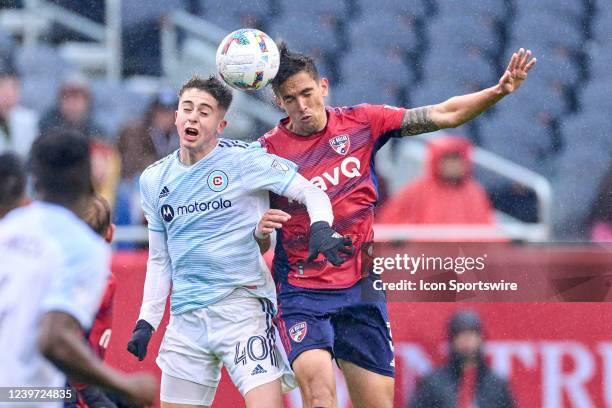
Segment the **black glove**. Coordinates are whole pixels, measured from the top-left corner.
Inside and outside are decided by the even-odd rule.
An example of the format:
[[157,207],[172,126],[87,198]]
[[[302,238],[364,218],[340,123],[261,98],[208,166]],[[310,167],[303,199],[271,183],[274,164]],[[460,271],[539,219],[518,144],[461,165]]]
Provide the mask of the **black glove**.
[[127,350],[134,355],[141,361],[145,358],[147,351],[148,344],[152,335],[154,328],[146,321],[141,319],[137,321],[135,328],[134,328],[132,337],[128,343]]
[[354,254],[354,248],[350,237],[343,237],[331,228],[327,222],[323,221],[317,221],[311,225],[309,245],[309,255],[305,262],[311,262],[316,259],[319,253],[322,253],[327,259],[331,263],[335,266],[340,266],[345,260],[339,256],[339,252],[350,255]]

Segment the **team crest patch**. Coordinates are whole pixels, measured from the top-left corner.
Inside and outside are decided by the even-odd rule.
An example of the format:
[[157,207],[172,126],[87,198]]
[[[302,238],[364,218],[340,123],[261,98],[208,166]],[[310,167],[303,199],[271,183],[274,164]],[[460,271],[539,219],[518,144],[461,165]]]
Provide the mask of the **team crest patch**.
[[219,170],[213,170],[209,175],[207,181],[209,187],[212,191],[219,192],[224,190],[228,185],[229,181],[227,175],[223,171]]
[[292,326],[289,330],[290,337],[292,338],[294,342],[299,343],[304,339],[307,333],[307,323],[305,322],[300,322]]
[[345,155],[349,151],[350,147],[350,138],[348,134],[343,134],[333,138],[329,140],[331,146],[337,154]]
[[286,164],[279,161],[275,159],[272,163],[271,166],[273,168],[280,171],[285,172],[289,171],[289,166]]

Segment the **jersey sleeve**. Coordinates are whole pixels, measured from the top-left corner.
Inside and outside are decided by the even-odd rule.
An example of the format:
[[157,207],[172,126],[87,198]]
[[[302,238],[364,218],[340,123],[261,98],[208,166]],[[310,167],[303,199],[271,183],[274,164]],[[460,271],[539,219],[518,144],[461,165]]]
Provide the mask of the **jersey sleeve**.
[[70,246],[64,246],[65,255],[63,260],[58,266],[56,271],[50,271],[53,276],[52,285],[42,302],[42,312],[60,311],[69,314],[77,320],[82,328],[86,329],[90,327],[102,300],[102,296],[110,273],[110,249],[103,243],[90,244],[73,242]]
[[139,181],[140,183],[140,189],[141,203],[144,214],[147,221],[149,230],[160,232],[164,232],[165,230],[161,217],[157,210],[157,201],[158,199],[155,195],[155,190],[151,185],[151,174],[145,171],[141,176]]
[[401,137],[401,128],[404,115],[407,109],[388,105],[374,105],[364,104],[357,108],[363,111],[372,125],[372,135],[374,142],[378,141],[381,137],[389,138],[390,137]]
[[297,173],[297,165],[291,161],[272,154],[267,153],[259,142],[254,142],[247,147],[240,156],[240,166],[242,182],[246,189],[253,190],[268,190],[280,195],[282,195],[289,184]]

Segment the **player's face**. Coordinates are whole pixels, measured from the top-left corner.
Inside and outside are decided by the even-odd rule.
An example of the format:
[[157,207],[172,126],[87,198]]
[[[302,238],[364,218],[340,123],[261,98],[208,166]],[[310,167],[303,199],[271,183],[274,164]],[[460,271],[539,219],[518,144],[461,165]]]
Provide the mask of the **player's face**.
[[175,123],[179,136],[180,142],[180,146],[189,150],[200,151],[215,144],[217,139],[217,135],[223,131],[227,124],[224,118],[225,111],[219,106],[217,100],[208,92],[193,88],[185,90],[179,101],[179,106],[175,116]]
[[324,77],[317,81],[308,72],[302,71],[287,79],[279,88],[277,98],[277,102],[281,108],[285,110],[290,119],[288,129],[300,135],[310,135],[320,131],[327,125],[327,117],[325,109],[324,99],[328,92],[328,81]]

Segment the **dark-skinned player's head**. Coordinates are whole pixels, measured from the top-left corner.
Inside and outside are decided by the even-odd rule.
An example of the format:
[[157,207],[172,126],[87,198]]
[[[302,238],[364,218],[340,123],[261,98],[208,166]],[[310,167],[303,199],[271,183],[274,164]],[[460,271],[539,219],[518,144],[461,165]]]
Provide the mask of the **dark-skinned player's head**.
[[0,218],[4,217],[11,210],[25,203],[26,175],[25,166],[20,157],[14,153],[8,152],[0,155]]
[[67,205],[75,204],[93,194],[90,146],[86,138],[78,133],[60,129],[42,135],[33,143],[31,151],[31,165],[36,190],[40,195],[42,200]]

